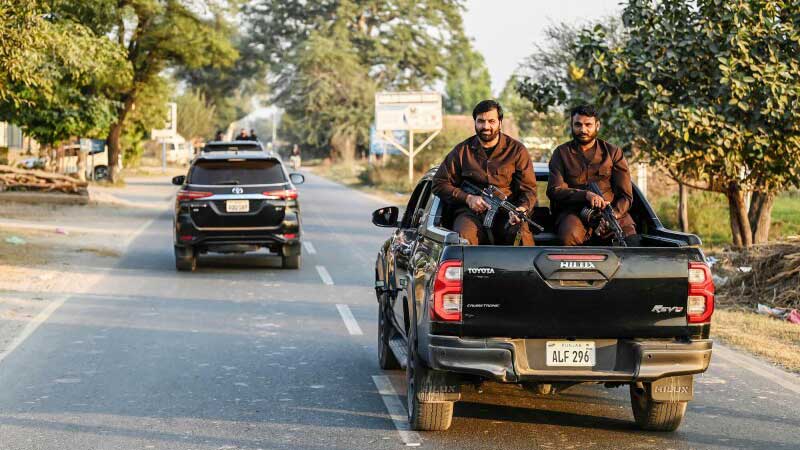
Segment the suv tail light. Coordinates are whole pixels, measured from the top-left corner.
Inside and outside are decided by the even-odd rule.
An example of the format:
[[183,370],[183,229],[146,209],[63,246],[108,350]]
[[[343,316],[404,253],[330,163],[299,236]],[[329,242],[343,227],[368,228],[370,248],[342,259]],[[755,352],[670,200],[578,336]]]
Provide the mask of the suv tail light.
[[199,199],[212,196],[214,194],[211,192],[195,191],[183,190],[179,190],[176,197],[178,201]]
[[687,314],[689,323],[702,323],[709,322],[714,310],[714,295],[715,289],[709,267],[705,263],[697,262],[689,262],[689,290],[687,302]]
[[434,299],[431,311],[431,319],[445,321],[461,321],[462,291],[462,262],[451,260],[442,262],[437,272],[434,284]]
[[284,200],[293,199],[297,199],[298,195],[297,191],[293,189],[285,189],[287,190],[267,191],[262,193],[263,195],[268,197],[272,197]]

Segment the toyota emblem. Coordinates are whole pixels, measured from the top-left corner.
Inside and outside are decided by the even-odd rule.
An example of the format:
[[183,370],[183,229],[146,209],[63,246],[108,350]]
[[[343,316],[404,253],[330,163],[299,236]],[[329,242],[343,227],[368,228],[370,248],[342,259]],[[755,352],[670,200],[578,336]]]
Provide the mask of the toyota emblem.
[[243,188],[239,187],[236,187],[232,188],[232,193],[235,194],[242,194],[243,192]]

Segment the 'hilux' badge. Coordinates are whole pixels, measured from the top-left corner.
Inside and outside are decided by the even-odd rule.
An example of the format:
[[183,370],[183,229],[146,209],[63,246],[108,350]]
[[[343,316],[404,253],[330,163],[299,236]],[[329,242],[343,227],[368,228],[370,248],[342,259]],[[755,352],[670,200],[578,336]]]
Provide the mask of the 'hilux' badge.
[[586,269],[595,269],[596,267],[593,262],[583,261],[560,261],[560,269],[579,269],[577,270]]

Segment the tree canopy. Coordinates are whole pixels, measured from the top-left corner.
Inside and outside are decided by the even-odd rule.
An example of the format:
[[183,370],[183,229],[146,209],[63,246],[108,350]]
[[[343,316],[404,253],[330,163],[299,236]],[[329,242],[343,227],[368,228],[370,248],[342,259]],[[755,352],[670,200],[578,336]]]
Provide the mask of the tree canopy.
[[[348,158],[353,154],[355,145],[365,145],[372,116],[373,95],[376,89],[402,90],[429,87],[444,78],[453,42],[464,39],[460,3],[456,0],[369,0],[365,1],[341,0],[324,0],[313,2],[298,0],[255,0],[245,7],[251,45],[269,65],[273,99],[290,115],[286,123],[303,124],[303,138],[307,143],[332,144],[335,154]],[[342,59],[336,59],[322,53],[323,47]],[[316,83],[315,76],[323,77]]]
[[0,120],[10,121],[20,126],[29,135],[46,145],[51,145],[73,136],[96,136],[102,134],[115,118],[114,92],[131,80],[130,66],[126,63],[123,52],[112,42],[103,36],[98,36],[89,28],[55,14],[47,5],[35,1],[12,5],[4,2],[0,7],[0,62],[4,70],[0,71]]
[[[589,81],[596,90],[591,99],[602,107],[605,121],[647,153],[653,161],[665,166],[676,179],[707,189],[723,192],[728,197],[734,244],[747,246],[767,239],[772,201],[776,193],[800,182],[800,65],[796,57],[800,50],[800,11],[789,1],[700,0],[695,2],[630,0],[624,11],[625,37],[619,45],[609,41],[606,28],[598,27],[583,30],[576,39],[574,65],[579,69],[576,79]],[[562,86],[529,83],[522,93],[547,107],[546,98],[536,92],[556,92],[570,102],[569,91]],[[753,191],[753,201],[749,212],[745,207],[745,193]]]

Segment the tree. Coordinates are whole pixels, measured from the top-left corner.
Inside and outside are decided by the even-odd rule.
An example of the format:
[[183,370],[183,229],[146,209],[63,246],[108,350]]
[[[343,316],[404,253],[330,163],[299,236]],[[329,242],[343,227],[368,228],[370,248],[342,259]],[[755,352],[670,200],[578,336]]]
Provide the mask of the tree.
[[482,55],[473,49],[470,40],[460,39],[454,43],[450,52],[451,57],[447,64],[444,106],[446,112],[453,114],[470,114],[475,105],[480,101],[491,98],[491,80],[489,72]]
[[[0,8],[0,20],[11,24],[8,28],[0,27],[5,38],[0,45],[3,63],[7,70],[3,72],[0,90],[0,119],[15,123],[45,146],[49,146],[73,136],[98,136],[105,132],[115,117],[114,92],[131,80],[130,66],[126,63],[123,52],[112,42],[103,36],[96,35],[90,28],[54,13],[46,6],[37,2],[24,2],[14,10],[4,3]],[[22,27],[35,27],[29,31]],[[27,33],[31,36],[19,38]],[[12,48],[6,48],[6,44],[11,44]]]
[[156,82],[161,73],[167,68],[212,66],[219,67],[231,66],[237,55],[226,34],[226,29],[211,19],[201,15],[201,11],[213,11],[216,3],[211,0],[89,0],[85,3],[66,0],[53,0],[58,13],[72,17],[101,33],[112,37],[117,44],[124,49],[127,61],[131,65],[133,76],[131,82],[117,91],[114,99],[117,103],[116,118],[109,130],[107,140],[109,151],[111,182],[117,177],[119,169],[117,162],[121,150],[120,141],[127,118],[133,109],[141,92],[149,85]]
[[[630,0],[623,13],[627,36],[622,45],[609,45],[601,28],[583,30],[578,40],[579,51],[576,64],[597,87],[596,102],[604,106],[611,123],[619,124],[629,131],[632,140],[656,162],[663,164],[676,179],[695,187],[724,193],[728,199],[734,245],[746,247],[767,240],[772,203],[777,193],[800,182],[800,81],[800,65],[796,57],[800,48],[800,12],[790,1],[744,0],[729,1],[707,0],[693,2]],[[753,193],[751,208],[747,211],[745,197],[749,190]]]
[[522,136],[533,136],[549,140],[564,140],[567,136],[567,121],[562,111],[553,111],[543,112],[536,110],[531,102],[520,95],[517,89],[520,82],[517,75],[512,75],[507,81],[499,97],[499,101],[503,108],[505,114],[514,118],[519,127]]
[[211,138],[214,134],[216,129],[215,124],[215,106],[208,103],[204,94],[199,90],[192,90],[184,93],[176,99],[177,107],[177,125],[178,133],[188,140],[207,138]]
[[[252,47],[260,50],[260,58],[269,63],[273,99],[290,115],[304,113],[327,117],[335,122],[311,120],[304,116],[287,117],[287,123],[303,123],[304,141],[325,144],[323,137],[329,138],[335,153],[348,159],[356,146],[365,144],[372,115],[373,94],[375,89],[419,89],[431,85],[444,76],[448,52],[453,42],[463,38],[460,1],[456,0],[365,0],[324,0],[313,2],[298,0],[255,0],[245,7],[245,15],[249,20],[248,35],[252,36]],[[323,59],[317,48],[329,48],[330,42],[336,45],[331,49],[344,58],[343,62],[334,61],[324,68],[309,61]],[[342,101],[345,107],[330,111],[316,111],[308,109],[309,105],[335,105]],[[344,97],[325,84],[336,80],[346,85],[348,97]],[[323,87],[313,88],[313,70],[324,69]],[[331,134],[332,128],[340,131]]]
[[306,48],[298,54],[294,76],[289,79],[292,95],[287,98],[279,98],[290,117],[300,117],[304,119],[296,122],[298,132],[305,137],[306,142],[315,146],[321,146],[330,143],[340,158],[351,162],[355,157],[356,144],[368,140],[368,126],[372,118],[372,110],[366,107],[374,98],[375,87],[360,62],[355,49],[346,45],[346,40],[338,39],[336,32],[331,38],[315,32],[309,36]]
[[190,87],[202,93],[209,105],[214,106],[214,129],[225,129],[233,122],[252,112],[254,100],[267,95],[269,91],[265,76],[267,65],[260,57],[259,47],[252,41],[244,38],[239,28],[229,26],[224,18],[226,11],[218,11],[215,16],[216,28],[225,29],[239,56],[231,67],[204,66],[192,68],[184,67],[179,70],[176,77],[188,81]]

